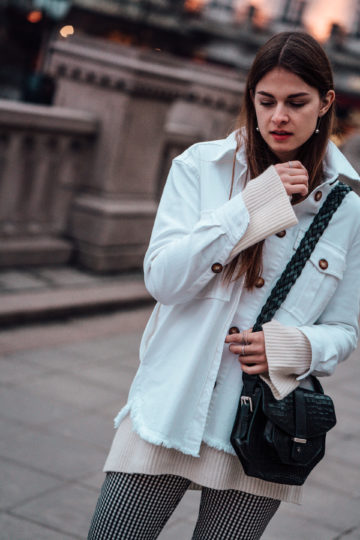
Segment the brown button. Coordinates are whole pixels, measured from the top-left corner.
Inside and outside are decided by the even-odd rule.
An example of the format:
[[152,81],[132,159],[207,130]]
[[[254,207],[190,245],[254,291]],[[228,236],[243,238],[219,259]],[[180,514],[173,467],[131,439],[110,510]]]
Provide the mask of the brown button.
[[265,282],[263,278],[261,277],[260,277],[256,280],[255,285],[258,288],[264,287],[263,286]]
[[322,196],[322,192],[321,191],[317,191],[314,196],[315,200],[316,202],[317,200],[317,202],[321,200]]
[[286,231],[284,230],[279,232],[275,235],[278,236],[279,238],[283,238],[286,234]]
[[328,261],[325,259],[320,259],[318,265],[319,263],[319,267],[324,270],[328,268]]
[[217,273],[221,273],[221,272],[223,269],[223,265],[220,263],[214,263],[211,267],[212,272]]
[[228,330],[228,334],[231,334],[240,333],[240,331],[238,327],[234,326],[232,327]]

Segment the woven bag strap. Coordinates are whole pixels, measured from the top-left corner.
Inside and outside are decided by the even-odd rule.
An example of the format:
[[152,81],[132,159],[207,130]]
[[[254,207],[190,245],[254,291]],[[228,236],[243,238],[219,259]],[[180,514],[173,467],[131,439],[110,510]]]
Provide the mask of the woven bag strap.
[[282,274],[274,286],[253,327],[253,331],[260,331],[263,324],[270,321],[287,296],[291,288],[301,273],[305,265],[321,236],[328,225],[333,215],[345,197],[352,189],[348,186],[340,182],[331,191],[302,239],[296,251],[288,263]]

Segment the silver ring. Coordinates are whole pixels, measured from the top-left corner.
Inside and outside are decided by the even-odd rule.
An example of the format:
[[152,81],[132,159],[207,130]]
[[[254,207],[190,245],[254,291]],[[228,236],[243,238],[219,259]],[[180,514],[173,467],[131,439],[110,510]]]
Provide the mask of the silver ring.
[[245,356],[245,344],[242,344],[242,350],[241,355],[244,356]]
[[288,161],[289,167],[289,168],[293,168],[292,167],[291,161]]

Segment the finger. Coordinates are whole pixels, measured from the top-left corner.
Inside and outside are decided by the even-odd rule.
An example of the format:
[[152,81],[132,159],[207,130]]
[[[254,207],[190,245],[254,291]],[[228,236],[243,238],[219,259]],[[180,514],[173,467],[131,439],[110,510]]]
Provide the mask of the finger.
[[[244,332],[240,332],[237,334],[229,334],[225,339],[225,343],[232,343],[237,346],[248,345],[246,346],[254,345],[256,346],[260,344],[264,344],[264,331],[256,332],[252,332],[252,328],[249,330],[244,330]],[[229,348],[231,351],[230,347]]]
[[250,375],[257,375],[265,373],[269,372],[268,371],[268,369],[266,365],[260,364],[250,366],[246,365],[241,365],[242,371]]
[[298,193],[302,195],[306,195],[308,192],[308,186],[304,184],[291,184],[286,187],[286,190],[289,195],[296,194]]
[[260,336],[264,333],[260,332],[257,332],[253,333],[252,330],[252,326],[251,328],[238,333],[230,334],[227,335],[225,339],[226,344],[227,343],[237,343],[246,344],[244,343],[250,344],[259,339],[260,339]]
[[230,343],[243,343],[244,341],[248,341],[249,343],[250,330],[246,330],[240,333],[228,334],[225,339],[225,342]]
[[264,353],[264,345],[263,347],[260,341],[259,343],[248,345],[237,345],[231,344],[229,347],[230,352],[241,356],[244,357],[248,355],[250,356],[257,355]]
[[296,161],[289,161],[281,163],[275,164],[275,168],[279,171],[284,171],[289,172],[287,171],[297,172],[302,171],[302,172],[306,171],[307,173],[307,169],[304,166],[300,161],[294,160]]
[[293,171],[299,170],[306,171],[306,169],[302,163],[300,161],[296,160],[289,160],[291,161],[284,162],[282,165],[288,169],[292,170]]
[[282,180],[285,187],[288,186],[302,184],[306,186],[308,186],[308,178],[303,176],[287,176]]
[[299,180],[300,181],[304,181],[308,182],[309,178],[305,171],[298,169],[290,169],[288,172],[287,170],[284,176],[283,174],[283,179],[287,179],[291,181]]
[[297,171],[289,170],[291,171],[288,171],[284,174],[282,174],[282,181],[285,182],[290,182],[292,183],[297,181],[298,182],[308,182],[309,179],[307,174],[304,174],[304,172],[299,170]]
[[[290,161],[291,165],[291,169],[301,169],[306,170],[306,169],[302,163],[298,160],[294,160],[293,162],[292,160]],[[288,165],[289,165],[289,162],[284,162]]]
[[232,334],[228,334],[225,339],[226,344],[227,343],[231,343],[242,342],[243,340],[243,339],[239,337],[243,334],[240,333],[236,333]]
[[238,359],[241,365],[249,365],[256,364],[267,363],[267,360],[265,355],[261,353],[256,355],[250,356],[251,355],[242,356],[240,355]]

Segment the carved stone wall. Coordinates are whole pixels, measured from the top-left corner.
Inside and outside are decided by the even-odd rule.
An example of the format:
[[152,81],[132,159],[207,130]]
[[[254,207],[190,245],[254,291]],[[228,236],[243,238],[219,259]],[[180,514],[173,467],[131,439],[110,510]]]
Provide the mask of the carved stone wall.
[[97,271],[106,271],[140,267],[149,238],[159,198],[172,158],[191,144],[200,140],[223,137],[230,131],[239,109],[244,84],[233,70],[205,66],[151,52],[145,52],[98,40],[83,37],[53,43],[48,54],[46,70],[57,79],[56,106],[88,111],[95,115],[101,122],[91,173],[82,180],[81,191],[75,199],[70,221],[70,232],[77,247],[79,260],[86,266]]

